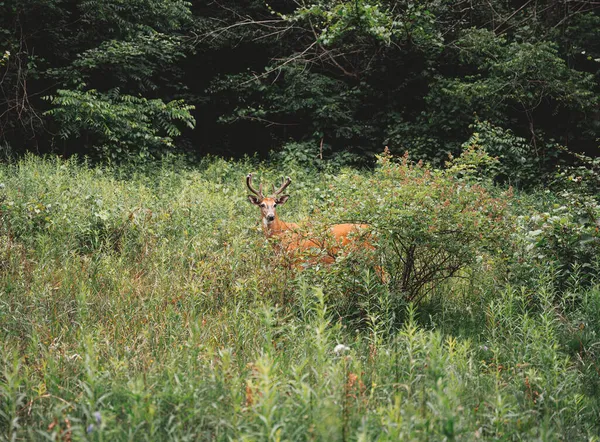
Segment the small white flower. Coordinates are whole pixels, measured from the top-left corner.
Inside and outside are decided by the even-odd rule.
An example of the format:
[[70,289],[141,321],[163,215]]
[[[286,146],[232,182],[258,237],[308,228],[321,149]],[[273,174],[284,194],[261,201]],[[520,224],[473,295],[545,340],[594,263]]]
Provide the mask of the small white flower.
[[343,344],[339,344],[334,348],[334,352],[337,356],[338,355],[346,351],[350,350],[351,349],[347,346]]

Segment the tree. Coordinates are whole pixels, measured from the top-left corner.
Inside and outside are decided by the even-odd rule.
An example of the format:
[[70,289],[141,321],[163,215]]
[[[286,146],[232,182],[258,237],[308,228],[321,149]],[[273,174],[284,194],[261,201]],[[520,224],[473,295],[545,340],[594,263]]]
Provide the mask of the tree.
[[[592,41],[599,31],[591,26],[598,18],[593,2],[548,2],[543,6],[537,2],[527,2],[515,8],[502,2],[428,2],[340,1],[281,2],[246,14],[234,10],[228,22],[220,22],[205,34],[207,38],[232,40],[240,29],[253,29],[241,35],[256,42],[272,38],[270,63],[260,69],[218,75],[213,82],[212,95],[229,104],[227,115],[219,121],[240,126],[249,122],[267,127],[276,145],[299,141],[310,146],[315,156],[320,154],[323,143],[333,151],[350,150],[361,155],[371,155],[387,144],[398,153],[408,149],[417,156],[442,165],[471,135],[470,126],[478,119],[485,119],[528,140],[532,154],[549,158],[552,165],[558,152],[555,143],[561,143],[575,150],[588,151],[594,147],[599,128],[596,117],[598,77],[592,74],[599,66],[576,63],[571,57],[575,43],[582,50],[597,51],[597,44]],[[582,27],[587,38],[580,39],[573,30]]]
[[193,127],[192,107],[174,99],[183,89],[178,80],[177,61],[185,57],[187,51],[183,31],[193,22],[188,2],[177,0],[162,1],[148,0],[123,1],[117,0],[98,0],[72,4],[59,1],[23,0],[4,2],[0,27],[14,56],[5,64],[2,85],[4,111],[0,120],[4,140],[12,143],[18,149],[30,139],[37,144],[40,140],[55,143],[59,140],[41,136],[48,130],[62,138],[79,137],[74,147],[63,143],[64,151],[115,156],[116,152],[127,150],[137,154],[157,151],[158,143],[172,148],[172,137],[178,135],[177,120]]

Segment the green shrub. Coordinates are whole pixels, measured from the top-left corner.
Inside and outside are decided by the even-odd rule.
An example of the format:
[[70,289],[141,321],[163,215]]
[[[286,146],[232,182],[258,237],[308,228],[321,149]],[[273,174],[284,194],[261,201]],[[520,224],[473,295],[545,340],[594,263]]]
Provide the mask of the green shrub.
[[173,138],[181,134],[180,124],[191,128],[195,127],[195,121],[190,112],[195,106],[185,104],[182,100],[174,100],[166,103],[160,99],[149,99],[128,95],[122,95],[117,88],[104,94],[95,90],[57,90],[55,96],[46,97],[54,107],[46,112],[60,125],[59,135],[64,139],[76,137],[90,140],[98,155],[103,159],[122,162],[126,160],[132,161],[152,155],[158,157],[173,148]]
[[534,273],[550,268],[554,269],[554,277],[557,288],[564,290],[569,286],[571,278],[576,277],[578,284],[589,284],[596,281],[600,265],[598,258],[600,251],[600,236],[599,232],[600,206],[593,198],[568,191],[564,191],[559,197],[558,202],[553,204],[546,212],[536,213],[520,216],[518,220],[519,229],[516,244],[522,244],[515,261],[517,265]]
[[379,159],[379,167],[373,175],[362,175],[342,176],[340,180],[341,195],[330,202],[340,217],[345,216],[353,220],[369,223],[378,239],[386,269],[390,278],[390,288],[404,294],[407,301],[418,302],[443,282],[455,276],[470,265],[495,259],[501,256],[504,243],[507,237],[510,218],[507,209],[511,196],[510,192],[503,193],[500,198],[494,198],[483,186],[458,179],[455,175],[455,170],[439,171],[409,161],[407,155],[397,162],[386,152]]
[[477,121],[471,126],[475,131],[466,145],[473,144],[480,146],[489,155],[497,159],[493,167],[488,175],[497,182],[509,184],[518,188],[531,187],[538,183],[543,174],[543,170],[548,167],[549,162],[556,159],[558,152],[558,147],[548,145],[543,158],[528,141],[521,137],[516,136],[509,130],[505,130],[486,121]]

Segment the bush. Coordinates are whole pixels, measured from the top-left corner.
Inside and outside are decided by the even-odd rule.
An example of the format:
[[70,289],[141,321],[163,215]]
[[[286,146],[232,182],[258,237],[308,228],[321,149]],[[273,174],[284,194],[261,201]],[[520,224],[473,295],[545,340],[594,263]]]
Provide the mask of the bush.
[[556,147],[552,150],[548,149],[543,158],[528,141],[521,137],[515,136],[512,132],[493,125],[486,121],[477,121],[471,127],[475,130],[467,145],[472,144],[480,146],[488,154],[497,159],[493,169],[492,177],[496,182],[508,184],[519,188],[530,187],[538,183],[543,176],[542,171],[547,168],[550,160],[555,160],[558,152]]
[[347,152],[331,152],[331,146],[321,140],[321,142],[305,141],[307,142],[288,142],[277,152],[272,152],[271,156],[273,160],[287,170],[297,170],[302,169],[309,173],[316,170],[337,170],[342,167],[360,163],[360,156]]
[[455,168],[444,171],[432,170],[421,163],[412,164],[406,155],[397,162],[386,150],[378,159],[378,169],[371,175],[347,175],[338,181],[340,198],[331,196],[329,202],[333,210],[337,210],[338,218],[369,223],[378,239],[383,260],[390,279],[390,288],[404,295],[406,301],[417,303],[447,279],[460,275],[461,270],[474,263],[484,263],[501,255],[507,237],[509,217],[506,210],[512,194],[509,190],[496,199],[481,185],[457,178]]
[[195,121],[190,112],[195,107],[186,104],[181,100],[174,100],[167,103],[160,99],[149,99],[126,95],[122,95],[116,89],[106,93],[101,93],[95,90],[58,90],[55,96],[48,97],[54,107],[46,112],[60,124],[59,136],[64,139],[76,137],[90,141],[99,156],[106,160],[131,161],[151,155],[158,157],[174,148],[173,139],[181,134],[180,124],[192,129],[195,125]]
[[599,232],[600,224],[600,205],[590,197],[564,190],[559,199],[548,211],[520,216],[518,220],[519,229],[516,244],[521,243],[522,247],[516,258],[517,264],[533,273],[552,268],[555,272],[554,277],[557,288],[562,289],[567,288],[571,278],[577,277],[577,284],[588,284],[593,283],[600,268],[600,236]]

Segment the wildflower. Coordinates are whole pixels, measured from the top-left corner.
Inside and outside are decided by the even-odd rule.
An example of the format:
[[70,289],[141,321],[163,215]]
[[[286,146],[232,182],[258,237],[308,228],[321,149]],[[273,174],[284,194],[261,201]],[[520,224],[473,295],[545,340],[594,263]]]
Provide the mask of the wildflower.
[[101,414],[99,411],[97,411],[93,413],[93,415],[95,419],[97,424],[100,425],[102,421]]
[[87,428],[86,427],[86,432],[87,434],[91,433],[94,429],[94,424],[89,424]]
[[334,348],[334,352],[337,356],[338,355],[346,351],[350,350],[351,349],[347,346],[343,344],[339,344]]

